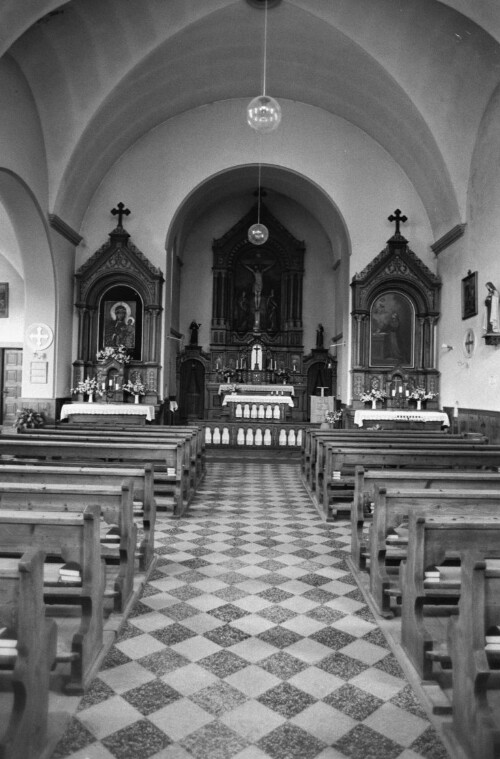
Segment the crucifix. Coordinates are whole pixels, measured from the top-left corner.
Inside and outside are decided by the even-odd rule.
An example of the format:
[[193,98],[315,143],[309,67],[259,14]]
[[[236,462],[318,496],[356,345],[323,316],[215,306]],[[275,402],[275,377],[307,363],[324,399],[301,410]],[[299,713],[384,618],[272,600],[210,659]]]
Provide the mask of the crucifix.
[[389,216],[388,219],[391,222],[395,222],[396,226],[395,235],[400,235],[400,223],[404,223],[407,221],[407,217],[404,215],[402,215],[400,209],[396,209],[394,213]]
[[130,210],[121,202],[119,202],[116,208],[112,209],[111,212],[114,215],[118,215],[118,226],[122,228],[122,217],[130,215]]

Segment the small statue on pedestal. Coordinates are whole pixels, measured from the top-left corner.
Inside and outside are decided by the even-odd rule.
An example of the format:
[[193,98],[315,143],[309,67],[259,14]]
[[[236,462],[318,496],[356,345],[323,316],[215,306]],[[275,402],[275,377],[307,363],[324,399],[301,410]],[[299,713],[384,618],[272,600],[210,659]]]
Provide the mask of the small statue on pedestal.
[[318,326],[316,333],[316,348],[320,348],[320,349],[324,347],[324,328],[321,322]]
[[190,332],[191,330],[190,341],[190,345],[198,345],[198,339],[199,329],[201,325],[201,323],[197,323],[194,319],[189,326]]

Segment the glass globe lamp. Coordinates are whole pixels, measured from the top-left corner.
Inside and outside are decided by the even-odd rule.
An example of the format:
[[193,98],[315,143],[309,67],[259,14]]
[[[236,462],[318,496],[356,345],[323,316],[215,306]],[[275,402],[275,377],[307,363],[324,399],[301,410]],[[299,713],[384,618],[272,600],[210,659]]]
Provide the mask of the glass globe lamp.
[[281,108],[278,102],[273,98],[266,95],[260,95],[253,99],[247,106],[247,122],[252,128],[261,133],[269,133],[275,130],[279,125],[281,121]]
[[248,239],[252,244],[257,245],[262,245],[267,241],[269,236],[269,232],[266,226],[260,223],[256,223],[249,228],[248,233]]

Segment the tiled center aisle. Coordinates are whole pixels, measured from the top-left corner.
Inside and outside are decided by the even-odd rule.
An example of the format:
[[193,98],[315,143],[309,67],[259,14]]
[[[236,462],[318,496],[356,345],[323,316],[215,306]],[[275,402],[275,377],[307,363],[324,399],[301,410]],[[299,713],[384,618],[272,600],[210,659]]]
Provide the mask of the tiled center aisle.
[[144,593],[52,757],[79,759],[256,759],[372,759],[445,759],[446,753],[379,630],[345,562],[349,541],[349,524],[324,525],[301,484],[298,463],[212,463],[187,517],[177,522],[160,516],[156,538],[159,560]]

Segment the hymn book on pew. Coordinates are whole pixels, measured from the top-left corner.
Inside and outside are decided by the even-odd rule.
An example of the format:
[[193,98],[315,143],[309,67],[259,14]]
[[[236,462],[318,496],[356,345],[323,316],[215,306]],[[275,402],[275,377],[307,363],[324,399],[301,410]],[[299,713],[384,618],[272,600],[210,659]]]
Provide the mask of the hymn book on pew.
[[0,630],[0,657],[3,664],[8,663],[8,660],[15,659],[17,655],[17,645],[18,643],[15,631],[3,626]]
[[59,580],[61,583],[68,584],[77,585],[81,584],[81,569],[79,564],[75,562],[66,562],[59,570]]
[[101,545],[108,548],[114,548],[119,546],[121,538],[120,536],[120,532],[118,527],[111,527],[107,532],[101,539]]

